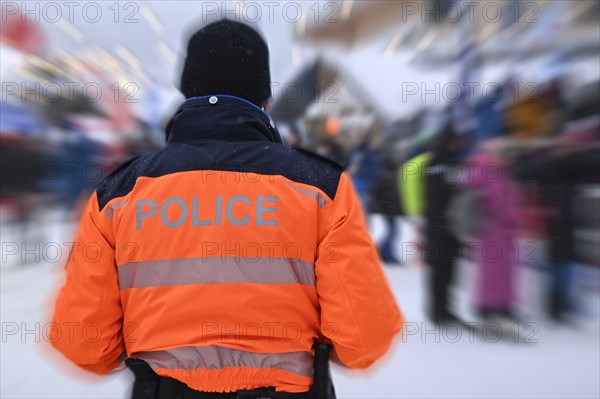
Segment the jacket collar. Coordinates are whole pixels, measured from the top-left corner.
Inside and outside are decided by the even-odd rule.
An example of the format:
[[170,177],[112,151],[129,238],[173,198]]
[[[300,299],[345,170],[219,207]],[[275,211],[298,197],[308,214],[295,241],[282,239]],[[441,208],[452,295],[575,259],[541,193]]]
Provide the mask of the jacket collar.
[[248,141],[268,141],[282,143],[281,137],[268,115],[261,108],[246,100],[232,95],[215,95],[189,98],[180,106],[166,127],[166,135],[168,143],[192,140]]

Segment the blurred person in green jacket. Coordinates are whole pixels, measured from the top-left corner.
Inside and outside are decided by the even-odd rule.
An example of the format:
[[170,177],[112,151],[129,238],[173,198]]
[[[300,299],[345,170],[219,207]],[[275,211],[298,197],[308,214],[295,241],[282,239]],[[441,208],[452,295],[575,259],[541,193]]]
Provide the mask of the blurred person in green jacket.
[[425,177],[428,164],[431,159],[431,153],[425,152],[414,157],[405,162],[399,171],[398,182],[398,186],[401,187],[400,194],[404,211],[406,215],[416,219],[421,219],[425,208]]
[[399,196],[403,212],[410,227],[412,240],[404,241],[403,248],[402,261],[406,261],[415,260],[415,258],[408,259],[408,255],[417,255],[416,262],[421,263],[423,259],[424,243],[423,244],[424,230],[424,220],[423,216],[425,208],[425,180],[427,168],[431,155],[429,152],[425,152],[411,158],[402,165],[398,172],[398,184]]

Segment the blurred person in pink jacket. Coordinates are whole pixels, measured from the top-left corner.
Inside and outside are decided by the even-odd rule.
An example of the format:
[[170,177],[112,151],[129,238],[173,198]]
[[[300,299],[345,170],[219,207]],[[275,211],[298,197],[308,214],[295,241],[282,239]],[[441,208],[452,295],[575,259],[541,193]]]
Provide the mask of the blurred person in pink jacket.
[[477,287],[474,301],[478,313],[484,318],[497,316],[515,319],[514,304],[515,290],[514,285],[515,271],[513,246],[515,241],[516,221],[516,190],[511,173],[501,153],[506,143],[506,138],[496,137],[480,142],[476,151],[465,163],[467,173],[463,174],[462,183],[476,192],[475,206],[478,206],[481,219],[478,231],[475,235],[472,253],[478,265]]

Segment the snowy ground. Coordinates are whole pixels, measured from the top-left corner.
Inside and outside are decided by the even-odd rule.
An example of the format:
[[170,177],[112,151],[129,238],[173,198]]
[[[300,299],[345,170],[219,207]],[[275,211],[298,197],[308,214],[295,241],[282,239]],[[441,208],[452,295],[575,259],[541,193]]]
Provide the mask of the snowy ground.
[[[542,277],[539,272],[523,269],[520,275],[521,288],[520,300],[530,325],[520,327],[520,336],[515,344],[514,328],[505,330],[501,339],[494,343],[497,330],[490,328],[485,337],[464,332],[459,337],[456,330],[435,330],[427,322],[423,310],[426,270],[418,264],[411,262],[403,267],[386,267],[386,271],[410,326],[407,335],[399,340],[387,358],[369,372],[350,372],[335,368],[334,378],[339,398],[595,398],[600,397],[600,341],[599,320],[600,296],[594,286],[598,280],[598,273],[583,278],[595,282],[590,290],[579,292],[583,301],[582,316],[567,326],[559,326],[543,318],[539,302]],[[45,244],[51,242],[62,243],[68,231],[63,223],[42,223],[25,234],[32,249],[36,234],[43,238],[39,252],[43,252],[39,260],[31,253],[23,263],[8,243],[20,243],[23,239],[21,232],[4,224],[2,234],[1,301],[2,335],[0,363],[1,398],[121,398],[126,396],[132,382],[129,372],[122,372],[103,380],[97,380],[69,368],[49,352],[44,341],[44,322],[48,316],[52,296],[60,281],[62,262],[52,262],[56,257],[56,248]],[[460,270],[458,296],[461,315],[470,320],[468,301],[473,275],[473,265],[463,264]],[[373,222],[374,237],[379,238],[383,229],[376,218]],[[404,240],[412,239],[403,225]]]

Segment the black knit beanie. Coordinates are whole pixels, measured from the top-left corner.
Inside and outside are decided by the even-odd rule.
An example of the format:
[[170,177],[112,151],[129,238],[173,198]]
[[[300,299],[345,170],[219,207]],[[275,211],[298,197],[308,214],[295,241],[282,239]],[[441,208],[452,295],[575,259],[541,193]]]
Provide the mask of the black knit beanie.
[[216,94],[225,94],[232,95],[246,99],[259,106],[271,96],[271,86],[269,64],[269,53],[267,45],[259,33],[246,24],[230,20],[224,19],[205,26],[196,32],[190,37],[187,48],[187,54],[181,77],[180,90],[186,98]]

